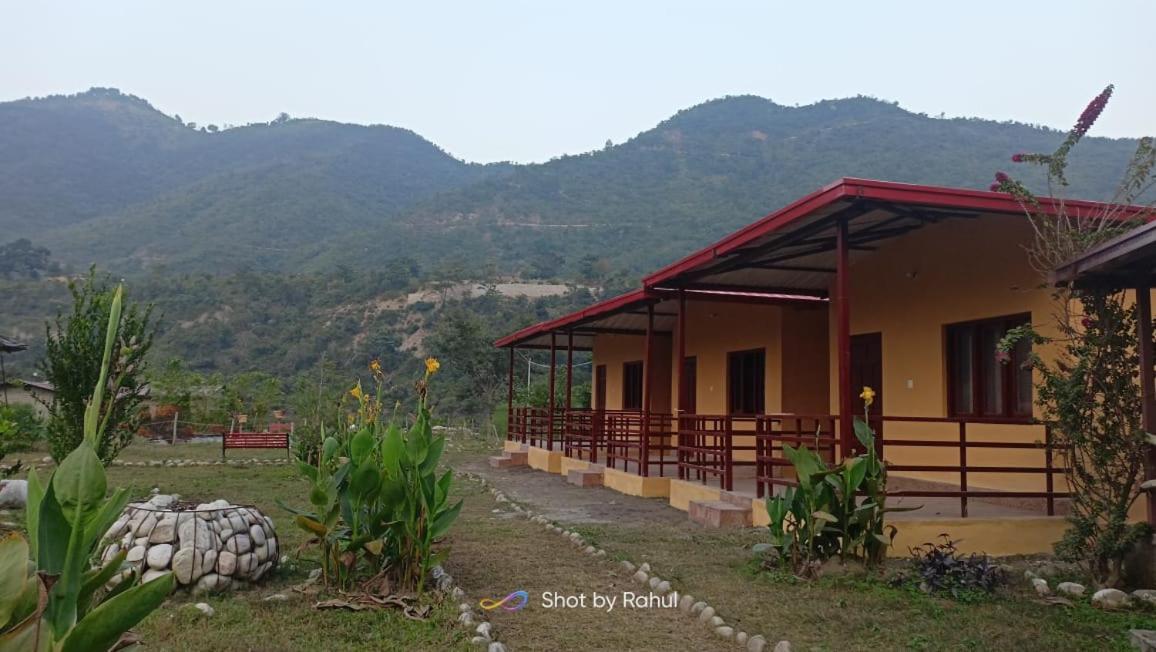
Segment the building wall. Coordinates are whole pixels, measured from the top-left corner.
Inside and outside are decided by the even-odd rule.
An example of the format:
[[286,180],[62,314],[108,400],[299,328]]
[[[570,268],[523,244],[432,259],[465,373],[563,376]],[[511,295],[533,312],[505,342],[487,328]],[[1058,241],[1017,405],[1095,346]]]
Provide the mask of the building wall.
[[[1042,281],[1029,264],[1023,246],[1031,241],[1031,226],[1024,217],[992,217],[948,220],[882,243],[874,252],[856,252],[849,271],[851,335],[878,332],[882,333],[883,361],[882,413],[886,416],[946,417],[948,410],[944,326],[954,323],[1028,312],[1041,333],[1049,333],[1052,307],[1048,291],[1040,287]],[[896,446],[885,449],[885,458],[893,464],[959,464],[959,449]],[[970,450],[967,461],[969,466],[1043,466],[1044,454],[1038,450]],[[970,424],[966,436],[972,440],[1041,442],[1045,435],[1039,426]],[[958,427],[954,424],[886,423],[885,438],[958,440]],[[1043,491],[1044,475],[970,474],[968,486]],[[837,329],[833,307],[830,313],[830,410],[838,413]],[[920,472],[895,474],[935,482],[959,484],[958,473]]]
[[[37,414],[43,418],[47,416],[47,408],[36,398],[38,397],[46,401],[52,401],[52,393],[34,389],[26,389],[22,386],[9,385],[7,388],[7,400],[10,405],[30,405],[36,410]],[[0,395],[0,400],[3,400],[2,395]]]
[[[622,410],[623,390],[623,363],[643,361],[645,357],[645,337],[635,335],[601,334],[595,337],[593,356],[593,366],[606,365],[607,375],[606,408],[612,410]],[[652,379],[652,390],[654,394],[651,400],[652,412],[669,413],[672,408],[672,400],[669,385],[666,381],[671,375],[671,337],[667,335],[655,336],[652,353],[654,369]],[[595,373],[592,383],[591,407],[595,406],[593,397],[597,395]]]

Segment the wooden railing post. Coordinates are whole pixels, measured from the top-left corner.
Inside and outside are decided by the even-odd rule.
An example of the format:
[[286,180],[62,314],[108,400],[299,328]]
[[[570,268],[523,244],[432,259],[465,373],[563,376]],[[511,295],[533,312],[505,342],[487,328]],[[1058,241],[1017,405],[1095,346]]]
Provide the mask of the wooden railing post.
[[725,428],[723,444],[724,470],[724,490],[729,491],[733,491],[733,423],[732,418],[728,415],[725,422]]
[[512,435],[514,382],[514,347],[510,346],[508,350],[507,397],[507,428],[506,439],[511,441]]
[[961,517],[965,519],[968,515],[968,503],[967,448],[966,420],[960,418],[959,425],[959,435],[960,447],[959,451],[960,465],[961,512]]
[[762,432],[764,425],[763,421],[758,419],[756,428],[755,441],[756,497],[763,498],[765,494],[764,481],[763,479],[766,474],[764,472],[766,463],[763,459],[765,446],[764,433]]
[[1045,463],[1046,491],[1047,495],[1046,500],[1046,508],[1048,516],[1055,516],[1054,495],[1053,464],[1053,439],[1050,426],[1045,425]]

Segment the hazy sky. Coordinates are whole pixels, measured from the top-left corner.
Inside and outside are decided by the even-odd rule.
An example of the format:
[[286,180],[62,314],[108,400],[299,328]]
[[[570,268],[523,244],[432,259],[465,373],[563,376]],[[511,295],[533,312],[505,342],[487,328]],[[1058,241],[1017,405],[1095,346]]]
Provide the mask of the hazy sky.
[[856,1],[734,2],[553,1],[388,2],[225,2],[0,0],[0,100],[80,91],[92,86],[112,86],[147,99],[161,110],[203,124],[267,121],[280,112],[360,123],[386,123],[410,128],[463,159],[537,161],[601,147],[608,138],[619,143],[683,108],[726,94],[757,94],[788,105],[862,93],[896,101],[909,110],[1024,121],[1068,128],[1089,98],[1111,81],[1118,91],[1094,134],[1114,136],[1155,134],[1156,3],[1151,0]]

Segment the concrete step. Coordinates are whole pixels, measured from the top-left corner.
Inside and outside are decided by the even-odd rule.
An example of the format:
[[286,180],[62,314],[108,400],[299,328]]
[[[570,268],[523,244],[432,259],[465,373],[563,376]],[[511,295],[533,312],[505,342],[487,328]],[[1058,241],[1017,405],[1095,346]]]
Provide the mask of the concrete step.
[[717,528],[738,527],[750,527],[752,523],[752,512],[749,502],[745,508],[725,501],[690,501],[689,506],[689,516],[692,521],[707,527]]
[[599,486],[603,486],[603,474],[602,470],[583,469],[570,469],[567,474],[567,481],[571,484],[582,487]]
[[527,453],[506,453],[501,455],[489,457],[489,465],[493,468],[503,469],[504,468],[510,468],[527,465]]
[[514,461],[514,465],[524,465],[528,464],[528,451],[524,450],[523,451],[505,452],[502,456],[508,457]]
[[720,491],[721,501],[740,507],[750,509],[752,505],[752,500],[755,496],[737,492]]

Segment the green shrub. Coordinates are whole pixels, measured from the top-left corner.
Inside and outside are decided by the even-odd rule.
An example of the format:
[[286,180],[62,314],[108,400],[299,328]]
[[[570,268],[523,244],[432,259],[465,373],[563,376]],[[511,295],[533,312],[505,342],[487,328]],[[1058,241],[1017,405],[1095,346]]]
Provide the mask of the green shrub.
[[171,572],[147,583],[139,585],[135,571],[110,589],[105,586],[121,571],[126,554],[124,550],[98,568],[89,568],[104,533],[121,514],[128,501],[128,492],[122,488],[106,498],[108,480],[96,450],[109,421],[102,411],[113,349],[121,313],[121,291],[118,287],[110,303],[107,333],[99,375],[85,413],[80,441],[42,485],[35,471],[29,474],[25,518],[30,541],[15,532],[0,540],[0,650],[64,651],[107,650],[116,646],[125,632],[159,607],[174,586]]
[[[874,432],[863,419],[855,418],[854,431],[865,452],[857,456],[847,458],[831,469],[817,453],[805,447],[796,448],[784,443],[783,450],[796,472],[798,487],[787,487],[782,495],[767,498],[766,506],[770,521],[771,544],[779,554],[780,560],[787,562],[801,576],[814,576],[823,562],[834,557],[863,561],[870,565],[882,563],[898,528],[883,521],[887,513],[917,508],[886,508],[887,465],[877,456]],[[864,397],[868,399],[869,388],[864,388]]]
[[0,405],[0,420],[11,424],[8,434],[0,437],[0,446],[12,452],[26,451],[45,438],[45,428],[43,420],[32,405],[24,404]]
[[425,378],[418,383],[418,414],[414,425],[404,434],[396,418],[384,419],[382,405],[382,376],[379,366],[370,366],[378,383],[375,397],[363,392],[360,383],[351,391],[359,407],[349,427],[324,435],[318,462],[298,461],[299,472],[310,484],[309,501],[314,511],[300,511],[281,505],[295,515],[295,523],[312,536],[311,542],[320,547],[324,582],[347,589],[361,573],[372,577],[384,572],[401,587],[422,591],[428,572],[446,553],[433,553],[434,542],[443,537],[459,513],[462,503],[447,504],[453,476],[450,469],[438,476],[438,466],[446,438],[433,436],[426,394],[430,377],[438,368],[437,360],[429,359]]

